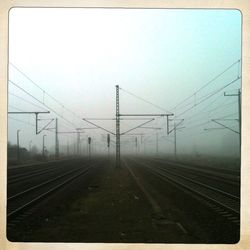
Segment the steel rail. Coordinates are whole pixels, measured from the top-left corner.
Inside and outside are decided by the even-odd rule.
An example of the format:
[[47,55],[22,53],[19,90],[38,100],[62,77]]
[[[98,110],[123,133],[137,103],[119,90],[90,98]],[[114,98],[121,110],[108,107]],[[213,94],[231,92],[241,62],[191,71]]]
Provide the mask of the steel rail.
[[17,176],[8,177],[7,180],[7,185],[18,183],[20,181],[25,180],[31,177],[42,175],[47,173],[56,172],[56,170],[61,170],[61,169],[57,167],[52,167],[54,168],[48,168],[41,170],[29,173],[22,174]]
[[[188,169],[197,170],[201,172],[208,173],[214,175],[219,176],[226,179],[227,178],[234,181],[236,177],[236,182],[239,177],[232,174],[224,173],[219,172],[221,173],[216,172],[213,170],[203,169],[198,167],[192,166],[186,164],[174,162],[169,161],[162,159],[153,159],[155,158],[149,160],[161,162],[163,163],[175,165],[179,167]],[[237,172],[239,171],[231,171],[239,173]],[[223,169],[221,170],[225,170],[227,169]]]
[[223,208],[232,212],[238,216],[239,216],[240,212],[237,210],[229,206],[221,201],[217,200],[219,199],[212,198],[212,197],[205,194],[195,189],[190,187],[190,186],[184,184],[165,175],[160,173],[153,173],[159,176],[163,177],[165,177],[161,179],[165,180],[164,178],[166,178],[170,180],[170,181],[175,183],[181,186],[195,194],[198,195],[204,199],[204,198],[218,205]]
[[[193,187],[191,187],[187,184],[185,184],[173,178],[173,175],[175,178],[178,177],[185,180],[190,182],[190,178],[182,177],[184,176],[180,175],[173,174],[171,173],[172,172],[160,170],[163,172],[169,172],[165,174],[158,171],[150,166],[140,161],[139,164],[146,166],[151,172],[159,177],[165,181],[167,181],[166,179],[178,186],[184,187],[186,191],[187,188],[192,193],[194,193],[205,199],[209,200],[209,201],[214,203],[225,209],[230,211],[239,216],[239,211],[234,208],[231,207],[221,201],[199,191]],[[233,196],[230,194],[226,194],[231,197],[228,198],[232,199],[235,203],[235,200],[239,201],[239,197],[235,198],[237,196]],[[211,186],[210,189],[211,190],[218,193],[218,190],[214,190]],[[218,194],[222,195],[226,195],[224,191],[223,192],[222,194],[221,192]],[[208,188],[207,185],[205,186],[202,187],[204,188]],[[130,159],[132,160],[138,164],[134,159]],[[200,183],[195,183],[196,185],[200,185]],[[167,176],[166,174],[171,175],[172,175],[172,178],[171,176]]]
[[47,191],[41,194],[35,198],[29,201],[15,209],[7,214],[7,218],[9,219],[15,216],[19,213],[25,209],[26,209],[40,200],[47,197],[50,194],[60,188],[64,186],[68,183],[72,181],[78,177],[84,174],[87,174],[92,166],[92,165],[87,168],[83,170],[62,182],[51,188]]
[[182,175],[174,173],[161,167],[159,169],[163,171],[163,172],[167,172],[168,173],[189,181],[193,183],[201,186],[212,190],[222,194],[236,200],[237,200],[241,199],[237,196],[231,194],[222,190],[208,185],[192,179],[193,178],[186,177]]
[[[216,173],[217,172],[204,171],[198,168],[194,168],[187,166],[188,167],[181,166],[182,169],[172,168],[171,171],[176,172],[184,171],[186,174],[187,175],[196,175],[196,177],[203,177],[207,178],[207,181],[211,180],[214,181],[219,181],[224,183],[228,185],[235,186],[235,185],[239,186],[240,184],[240,182],[238,180],[226,179],[227,177],[223,175],[218,174],[217,176]],[[171,169],[168,167],[161,167],[159,166],[157,167],[163,170]],[[206,173],[212,174],[212,176],[210,175],[206,175]],[[169,164],[171,164],[170,162]],[[183,172],[182,173],[183,175]]]
[[[56,170],[61,171],[62,169],[67,167],[67,165],[63,165],[65,164],[61,165],[45,166],[38,165],[40,166],[32,165],[36,167],[30,168],[32,166],[28,166],[30,169],[29,168],[27,172],[18,172],[14,173],[11,171],[12,169],[8,169],[7,172],[7,185],[12,184],[19,181],[19,180],[23,180],[29,177],[30,177],[43,174],[43,173],[47,173]],[[22,171],[22,169],[18,169],[21,171]],[[52,162],[53,164],[55,163],[53,162]],[[48,163],[50,163],[49,161]],[[15,170],[17,170],[16,168]],[[8,171],[10,170],[10,172]]]
[[14,195],[11,195],[13,196],[7,198],[7,201],[9,201],[19,197],[30,192],[40,188],[41,187],[42,187],[57,180],[62,178],[72,173],[79,171],[82,168],[77,168],[79,169],[74,169],[67,172],[63,174],[56,177],[50,179],[46,181],[31,187],[32,188],[29,188]]

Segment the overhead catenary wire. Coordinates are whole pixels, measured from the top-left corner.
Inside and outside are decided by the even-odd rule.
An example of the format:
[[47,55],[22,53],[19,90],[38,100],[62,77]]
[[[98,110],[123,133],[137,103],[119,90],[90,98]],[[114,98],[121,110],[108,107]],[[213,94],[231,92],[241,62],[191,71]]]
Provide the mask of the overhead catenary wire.
[[29,122],[21,120],[16,118],[10,117],[7,118],[13,120],[29,125],[33,127],[35,127],[35,124],[33,124]]
[[211,122],[211,120],[197,124],[194,126],[189,127],[185,127],[185,131],[187,129],[191,129],[195,128],[200,127],[207,124]]
[[50,110],[56,114],[64,120],[70,124],[74,127],[76,128],[77,126],[70,121],[65,118],[60,114],[56,111],[47,105],[45,104],[33,95],[31,94],[23,88],[21,87],[17,84],[11,80],[8,81],[18,88],[31,97],[43,105]]
[[[206,117],[212,113],[210,112],[217,113],[219,113],[214,111],[218,111],[220,112],[228,108],[232,105],[236,103],[238,101],[235,101],[227,103],[225,103],[229,101],[227,99],[223,99],[224,101],[220,105],[215,108],[208,110],[207,109],[211,108],[211,105],[215,103],[215,102],[219,100],[217,99],[221,96],[218,96],[218,97],[204,107],[198,112],[190,116],[186,117],[184,115],[185,121],[186,123],[188,119],[190,121],[189,123],[188,125],[190,126],[190,122],[192,124],[197,120],[198,116],[200,121],[201,117],[205,117],[204,116]],[[196,117],[197,117],[196,119],[192,119]],[[166,124],[165,125],[166,127]]]
[[165,112],[170,113],[171,113],[171,112],[162,107],[160,107],[160,106],[153,103],[149,101],[144,98],[138,96],[129,91],[126,90],[120,87],[119,88],[119,89],[128,94],[132,96],[145,102],[146,103],[151,105],[154,106],[154,107],[159,109]]
[[182,138],[186,137],[191,138],[196,137],[196,139],[198,135],[202,135],[202,134],[206,135],[207,133],[205,132],[208,132],[204,130],[204,129],[200,130],[199,132],[195,131],[194,133],[184,133],[182,134]]
[[[195,100],[190,100],[190,102],[189,103],[185,103],[185,106],[183,107],[180,106],[180,109],[187,108],[187,107],[193,105],[191,106],[195,105],[196,106],[197,101],[201,99],[201,98],[205,98],[203,97],[205,96],[201,97],[197,99],[197,98],[196,96]],[[213,100],[213,101],[208,104],[209,105],[213,104],[215,102],[220,98],[222,97],[219,95]],[[229,90],[231,91],[235,91],[235,89],[233,90]],[[236,90],[238,90],[237,88]],[[178,108],[177,109],[178,111]]]
[[11,105],[8,105],[8,108],[12,108],[19,111],[24,112],[25,112],[25,110],[15,107]]
[[[179,117],[182,113],[183,114],[197,106],[213,96],[236,81],[241,78],[240,77],[238,74],[238,78],[232,81],[220,88],[215,91],[213,91],[204,96],[203,96],[197,100],[196,101],[194,105],[190,108],[186,109],[185,111],[178,115]],[[196,91],[195,94],[200,91],[207,86],[213,81],[223,74],[230,68],[234,65],[240,61],[238,61],[236,62],[228,67],[228,68],[214,78],[205,85]],[[202,126],[210,122],[211,121],[207,121],[207,122],[195,125],[196,126],[190,127],[188,128],[194,128]],[[218,107],[208,111],[206,112],[209,113],[216,110],[220,109],[220,107]],[[213,104],[217,99],[217,98],[212,102]],[[199,113],[195,115],[192,116],[200,115],[199,114]],[[235,103],[234,101],[233,103]],[[232,104],[231,102],[230,104]]]
[[13,93],[9,92],[8,93],[8,94],[14,96],[19,99],[23,101],[36,107],[44,110],[45,112],[46,110],[44,108],[36,104],[21,97]]
[[[191,129],[199,127],[203,125],[205,125],[209,123],[211,123],[211,119],[209,119],[209,120],[203,123],[198,124],[190,127],[186,127],[185,129]],[[239,113],[236,112],[234,113],[232,113],[218,118],[221,119],[225,118],[235,115]]]
[[[191,109],[206,101],[208,99],[218,93],[219,92],[214,93],[214,91],[213,91],[208,94],[199,98],[198,101],[196,98],[195,101],[195,105],[190,108]],[[168,112],[167,110],[161,107],[150,102],[145,99],[135,95],[134,94],[130,92],[125,90],[125,92],[126,92],[135,97],[146,102],[151,105],[157,108],[165,111]],[[66,121],[62,114],[64,113],[62,112],[61,114],[59,111],[60,115],[44,103],[44,99],[42,102],[41,99],[36,99],[36,101],[37,101],[43,105],[46,106],[65,121],[68,123],[72,124],[71,125],[75,123],[69,122],[66,118]],[[200,91],[203,90],[201,89],[206,87],[204,85],[203,87],[196,91],[195,94],[191,96],[191,97],[195,95]],[[64,111],[64,109],[67,109],[64,105],[59,102],[58,102]],[[37,85],[37,87],[49,96],[44,90]],[[241,79],[240,78],[240,76],[238,74],[238,79],[235,80]],[[53,100],[57,101],[57,100],[50,96]],[[221,73],[221,75],[227,71],[225,69],[225,72]],[[185,110],[185,112],[183,113],[185,113],[189,110]],[[74,112],[71,112],[71,113],[75,115]],[[215,109],[215,110],[219,109],[219,107]],[[207,112],[211,112],[211,110],[207,111]],[[26,91],[25,93],[27,94],[28,92]],[[124,91],[123,89],[120,88],[120,89]],[[177,115],[180,116],[181,114]],[[29,79],[29,80],[33,81],[30,79]],[[21,88],[20,85],[19,88]],[[215,80],[214,78],[213,81]],[[34,84],[36,85],[35,82]],[[210,95],[213,94],[212,96]],[[187,119],[189,118],[184,118]],[[199,123],[198,125],[200,126]],[[74,124],[73,126],[75,127]],[[207,84],[209,84],[208,82]],[[198,113],[197,115],[199,115]],[[197,127],[196,125],[195,127]],[[232,68],[232,65],[231,66]],[[12,83],[13,85],[13,82]]]
[[[194,121],[198,119],[201,119],[201,117],[206,116],[206,117],[210,115],[212,114],[210,113],[217,113],[228,108],[237,102],[238,101],[236,101],[222,105],[216,107],[216,108],[208,110],[207,111],[203,110],[199,112],[194,114],[194,115],[188,117],[186,118],[185,116],[185,121],[190,120],[190,121]],[[215,112],[216,110],[217,112]],[[194,119],[195,118],[197,119]]]
[[[236,113],[229,114],[218,118],[219,119],[223,119],[234,115],[238,115],[238,112],[234,112]],[[236,119],[238,119],[237,117]]]
[[195,107],[202,103],[216,94],[232,84],[240,79],[240,77],[237,77],[237,78],[233,80],[227,84],[220,88],[215,91],[211,92],[207,95],[203,97],[203,99],[191,107],[187,109],[181,113],[176,116],[177,117],[178,117],[184,114]]
[[[19,119],[12,117],[9,116],[8,119],[14,120],[21,123],[34,127],[37,125],[34,124],[29,122]],[[63,134],[63,136],[67,136],[72,138],[75,139],[74,137],[69,135]],[[47,130],[46,128],[46,131],[53,133],[55,133],[51,130]]]
[[[172,108],[169,110],[173,110],[175,109],[182,104],[187,100],[193,97],[199,92],[205,88],[221,76],[235,65],[238,64],[240,64],[241,60],[242,59],[239,59],[233,63],[220,73],[218,74],[213,78],[209,81],[207,82],[203,85],[197,90],[192,94],[177,104]],[[238,74],[237,78],[241,78],[239,74]]]
[[51,95],[46,91],[42,88],[35,82],[26,74],[16,66],[12,63],[10,62],[8,63],[12,66],[27,79],[34,85],[43,92],[44,96],[45,94],[56,102],[63,108],[72,114],[76,117],[80,119],[82,118],[80,117],[74,112],[69,109],[63,104],[54,97]]
[[[82,121],[81,117],[77,116],[74,112],[69,109],[63,104],[55,98],[42,88],[35,82],[26,74],[16,66],[12,63],[10,61],[10,65],[12,66],[27,79],[40,90],[43,92],[43,99],[42,101],[32,95],[26,91],[20,86],[16,86],[37,101],[52,111],[69,124],[74,127],[77,127],[74,123],[65,118],[64,119],[63,113],[64,115],[64,110],[66,110],[72,114],[73,114],[75,118],[78,118],[82,123]],[[44,101],[44,96],[45,94],[52,99],[61,106],[62,110],[62,112],[58,112],[47,105]],[[25,101],[33,105],[36,105],[37,107],[41,107],[37,105],[28,101],[23,98],[17,96],[12,93],[12,95],[16,96],[16,97]],[[12,84],[14,83],[12,80]],[[71,127],[70,128],[71,130]]]

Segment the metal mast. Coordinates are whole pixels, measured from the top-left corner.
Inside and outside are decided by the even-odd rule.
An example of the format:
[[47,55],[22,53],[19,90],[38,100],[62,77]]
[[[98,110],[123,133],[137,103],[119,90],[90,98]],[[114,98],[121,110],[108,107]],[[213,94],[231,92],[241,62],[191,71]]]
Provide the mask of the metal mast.
[[19,132],[22,130],[18,129],[17,132],[17,160],[19,163],[20,159],[20,151],[19,138]]
[[174,155],[176,160],[177,156],[177,132],[176,129],[177,131],[176,125],[174,122]]
[[242,120],[241,115],[241,91],[239,88],[238,93],[238,115],[239,119],[238,117],[239,121],[239,151],[240,151],[239,153],[241,157],[241,121],[242,123],[241,118]]
[[[239,133],[238,131],[239,137],[239,153],[241,156],[241,90],[239,89],[237,94],[228,94],[224,92],[224,96],[237,96],[238,98],[238,115],[239,129]],[[221,125],[224,127],[229,128],[224,125]],[[215,122],[217,122],[214,119],[212,120]],[[232,130],[231,128],[230,130]],[[233,132],[235,132],[234,130]]]
[[58,120],[56,117],[55,132],[55,158],[58,159],[59,157],[59,147],[58,132]]
[[[120,137],[126,134],[131,131],[142,127],[142,126],[155,120],[155,118],[150,118],[151,117],[160,117],[167,116],[171,116],[175,115],[171,113],[165,114],[120,114],[119,103],[119,85],[116,85],[116,117],[114,118],[83,118],[84,121],[89,123],[97,128],[101,129],[111,134],[116,136],[116,166],[118,169],[121,165],[120,158]],[[129,116],[134,117],[132,118],[127,118],[130,120],[147,120],[147,121],[141,124],[122,133],[120,133],[120,120],[124,120],[124,118],[119,118],[122,116]],[[91,120],[113,120],[115,119],[116,121],[116,133],[114,133],[90,121]],[[144,116],[149,118],[147,118],[134,118],[139,116]]]
[[119,105],[119,85],[116,85],[116,167],[120,167],[120,122]]
[[75,129],[77,130],[77,154],[79,157],[80,153],[80,130],[79,129]]

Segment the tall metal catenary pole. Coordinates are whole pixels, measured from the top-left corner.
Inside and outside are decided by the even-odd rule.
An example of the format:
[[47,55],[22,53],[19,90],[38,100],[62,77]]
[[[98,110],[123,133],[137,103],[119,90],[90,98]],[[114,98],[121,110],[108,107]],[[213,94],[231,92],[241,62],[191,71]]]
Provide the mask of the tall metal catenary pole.
[[31,152],[31,148],[32,140],[30,140],[29,143],[29,152]]
[[156,133],[156,154],[158,157],[158,150],[159,152],[158,147],[158,133]]
[[69,142],[67,140],[67,157],[69,157]]
[[46,135],[43,135],[43,142],[42,153],[43,159],[45,156],[45,139]]
[[110,134],[108,134],[107,136],[107,140],[108,154],[108,158],[110,158]]
[[17,132],[17,160],[19,163],[20,159],[20,152],[19,139],[19,132],[22,131],[18,129]]
[[241,157],[241,91],[239,88],[238,93],[238,109],[239,125],[239,153]]
[[90,161],[91,158],[91,137],[88,137],[88,155]]
[[58,118],[57,117],[55,123],[56,121],[55,127],[55,157],[56,159],[59,158],[59,147],[58,132]]
[[81,130],[77,129],[77,154],[79,157],[80,153],[80,131]]
[[119,168],[120,166],[120,122],[119,105],[119,85],[116,85],[116,167]]
[[177,134],[176,129],[177,131],[176,126],[176,125],[174,122],[174,155],[176,160],[177,154],[177,143],[176,138],[177,140],[176,136],[177,138],[176,132]]
[[237,96],[238,98],[238,114],[239,130],[239,155],[241,155],[241,91],[242,90],[238,89],[238,93],[236,94],[228,94],[224,92],[224,96]]
[[136,136],[135,138],[135,150],[136,156],[138,153],[138,140]]

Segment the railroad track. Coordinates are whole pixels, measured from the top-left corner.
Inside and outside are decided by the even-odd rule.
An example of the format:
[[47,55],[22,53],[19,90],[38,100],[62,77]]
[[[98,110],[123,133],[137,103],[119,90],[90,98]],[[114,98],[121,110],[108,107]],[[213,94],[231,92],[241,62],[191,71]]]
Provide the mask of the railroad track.
[[18,182],[23,181],[28,179],[32,177],[43,175],[49,173],[55,172],[59,170],[60,170],[58,166],[54,166],[56,167],[49,167],[42,169],[40,169],[28,172],[29,173],[21,173],[13,175],[8,177],[8,185],[16,183],[20,183]]
[[240,196],[240,181],[239,176],[231,174],[226,174],[218,172],[205,169],[202,169],[202,167],[196,168],[198,167],[193,167],[189,165],[180,164],[176,163],[176,164],[171,162],[169,163],[164,162],[155,160],[154,159],[150,160],[152,162],[157,162],[157,163],[156,167],[162,169],[162,170],[166,169],[166,171],[169,170],[173,173],[179,174],[194,180],[196,180],[204,184],[206,184],[217,188],[228,193],[230,193],[236,196]]
[[163,167],[158,167],[150,165],[142,161],[138,162],[139,161],[132,160],[138,165],[142,165],[153,174],[164,181],[172,184],[176,187],[183,190],[183,191],[187,192],[207,205],[213,209],[217,213],[221,215],[231,222],[236,223],[234,224],[239,225],[240,221],[240,197],[233,194],[212,186],[206,183],[206,184],[196,180],[196,179],[185,176],[185,172],[181,173],[176,172]]
[[28,215],[30,210],[40,204],[38,203],[47,198],[54,193],[59,190],[63,188],[67,185],[72,182],[76,179],[81,176],[87,175],[94,166],[94,164],[89,163],[85,168],[81,167],[62,173],[55,177],[53,177],[48,180],[42,182],[12,195],[7,198],[7,216],[8,226],[14,225],[19,222]]
[[237,185],[238,182],[239,184],[240,175],[240,171],[234,170],[216,168],[200,166],[196,166],[194,165],[175,162],[157,158],[150,158],[150,161],[153,161],[158,162],[164,164],[173,165],[183,169],[184,170],[194,170],[196,174],[203,175],[201,174],[206,174],[207,177],[209,175],[212,179],[212,175],[214,178],[218,178],[229,181],[229,182]]

